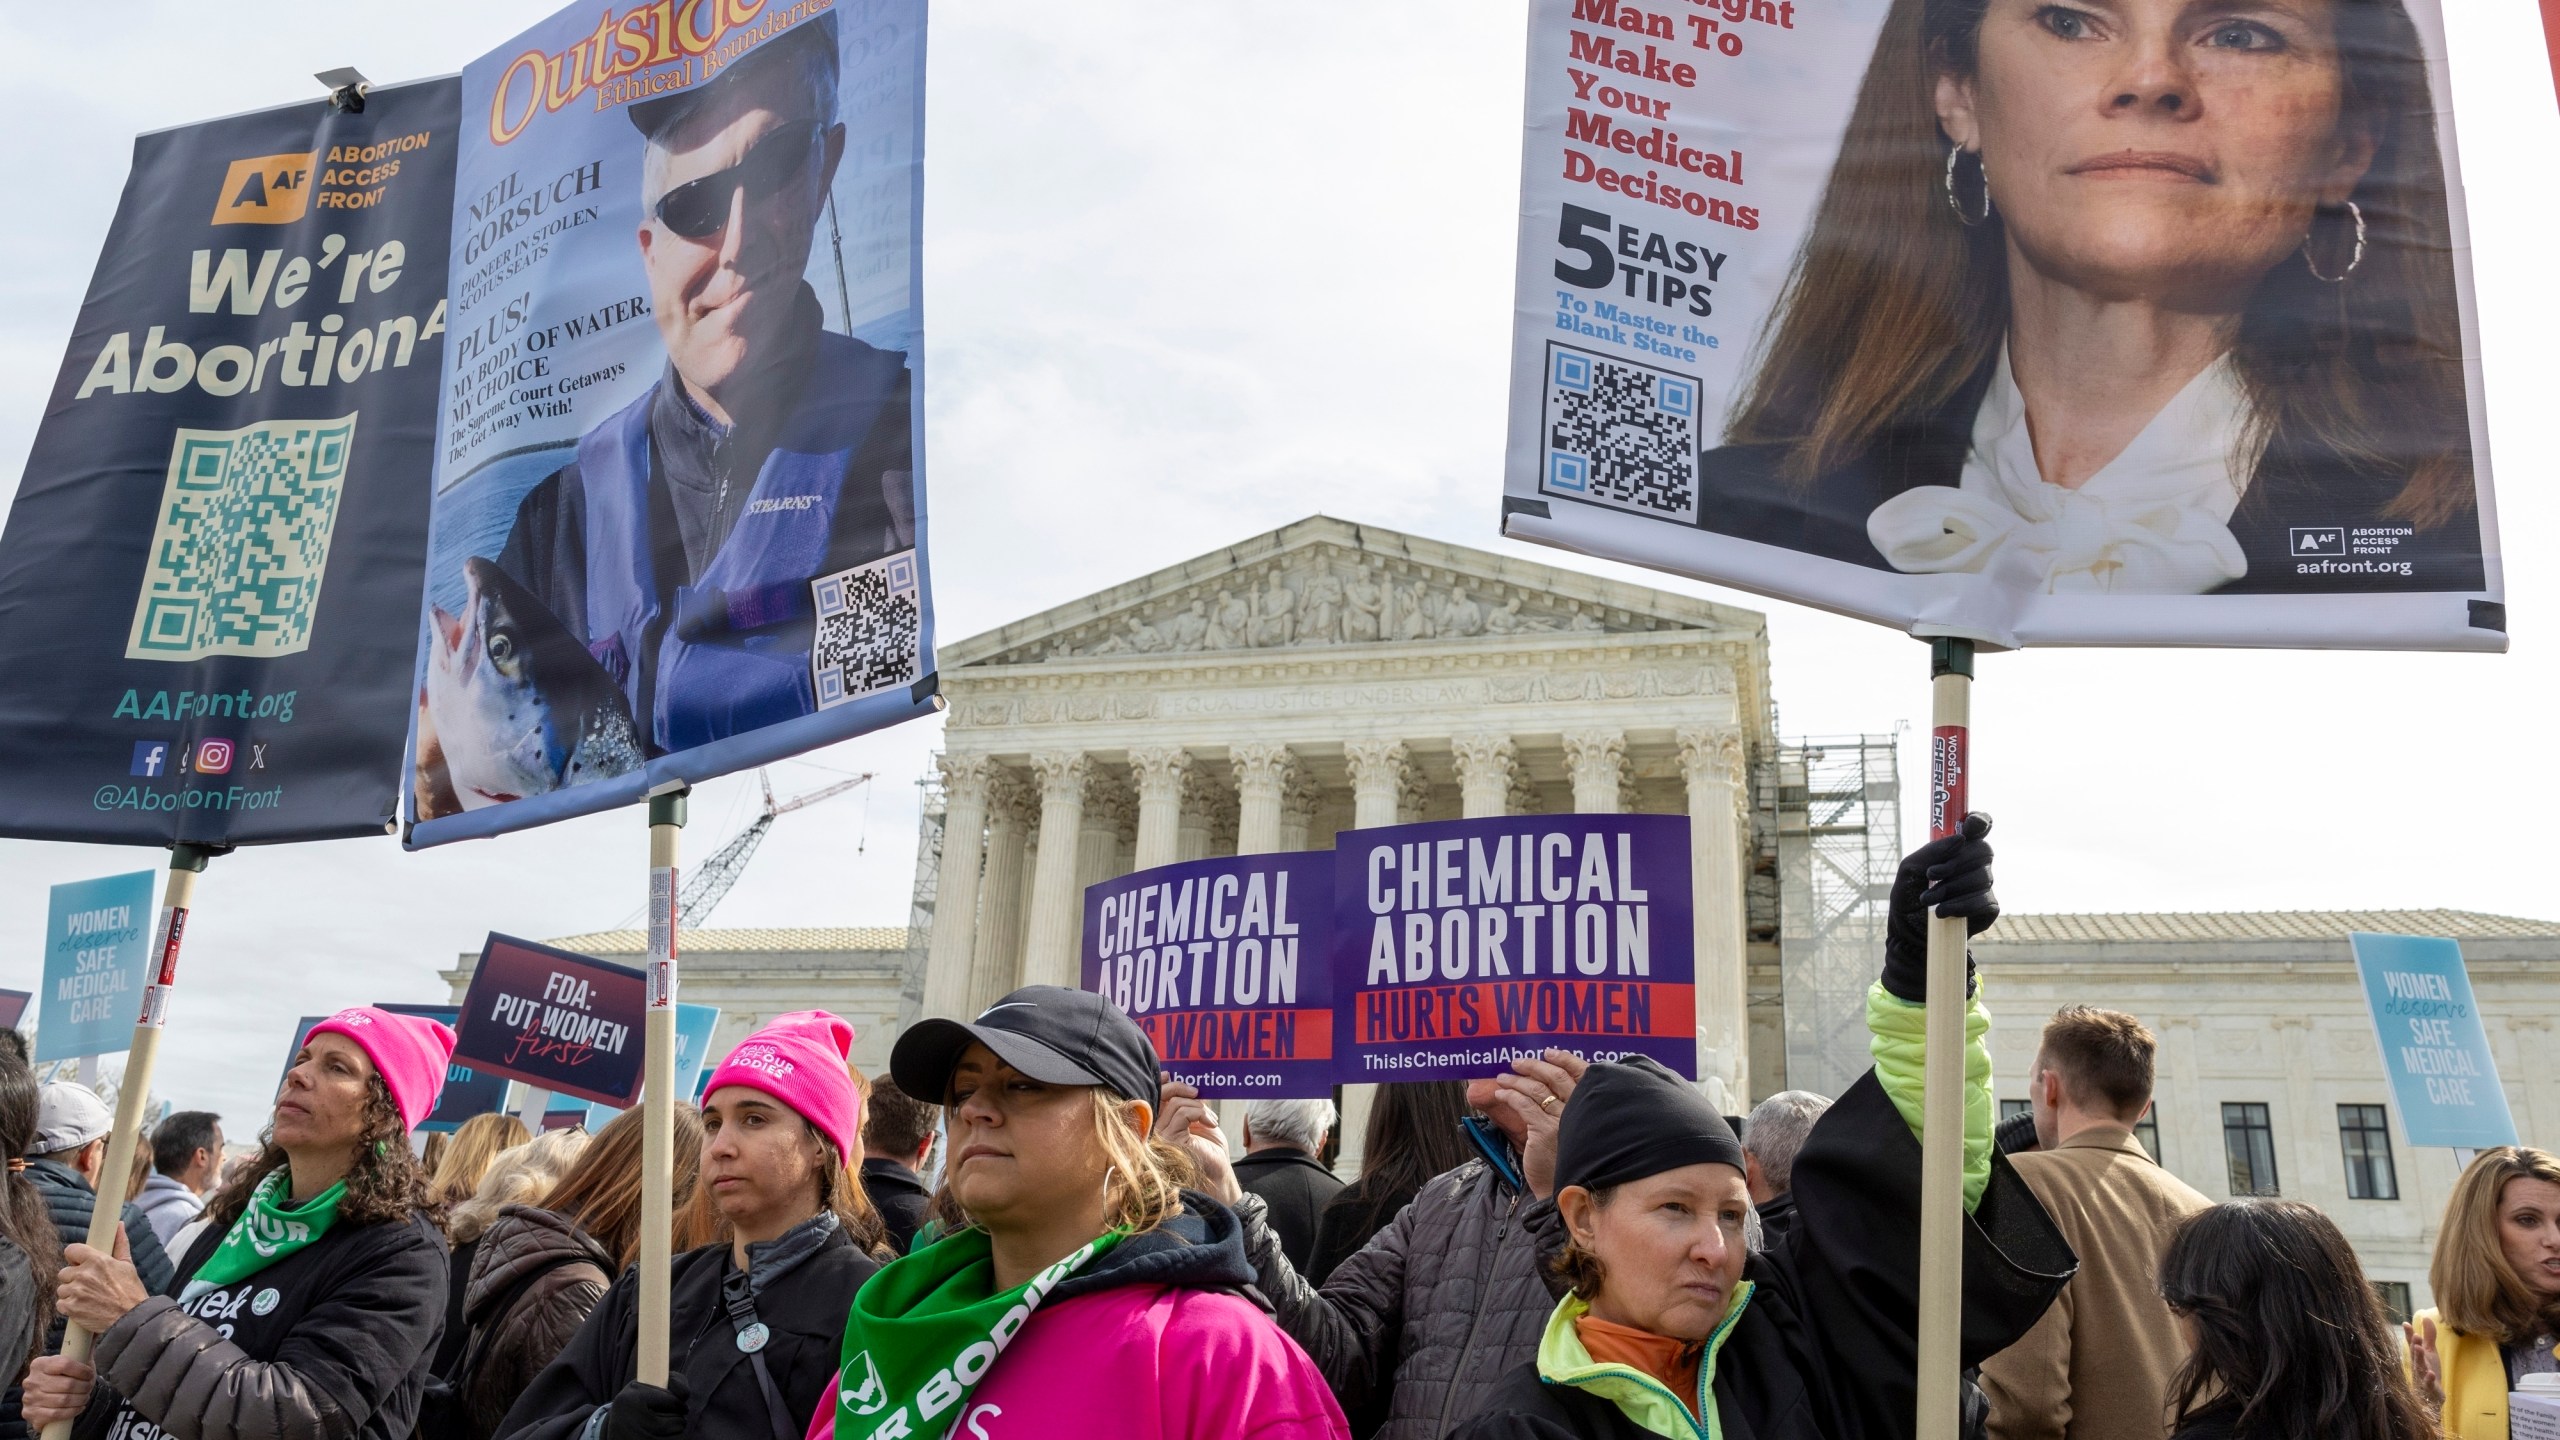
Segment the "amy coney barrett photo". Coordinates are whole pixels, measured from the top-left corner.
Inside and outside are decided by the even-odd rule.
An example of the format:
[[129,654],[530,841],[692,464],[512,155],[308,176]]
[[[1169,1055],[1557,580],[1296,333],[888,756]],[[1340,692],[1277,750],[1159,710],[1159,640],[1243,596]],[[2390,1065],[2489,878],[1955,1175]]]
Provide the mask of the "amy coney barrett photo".
[[1722,444],[1701,455],[1698,523],[1705,529],[1884,571],[1984,577],[2016,590],[2057,595],[2331,594],[2486,589],[2447,174],[2421,35],[2404,0],[1894,0],[1857,93],[1836,163],[1730,411]]

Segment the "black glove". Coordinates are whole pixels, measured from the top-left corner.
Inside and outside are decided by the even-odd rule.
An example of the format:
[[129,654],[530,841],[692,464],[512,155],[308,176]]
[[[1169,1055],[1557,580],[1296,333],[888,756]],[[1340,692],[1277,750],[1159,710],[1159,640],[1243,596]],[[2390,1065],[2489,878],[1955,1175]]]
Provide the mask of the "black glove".
[[1994,1148],[1997,1153],[2007,1155],[2034,1152],[2040,1148],[2040,1142],[2034,1128],[2034,1118],[2032,1112],[2022,1112],[1999,1122],[1993,1133]]
[[670,1373],[668,1387],[663,1389],[634,1381],[625,1385],[611,1400],[602,1433],[604,1440],[685,1440],[689,1387],[682,1373]]
[[[1886,930],[1885,961],[1879,981],[1888,993],[1911,1004],[1925,1003],[1929,917],[1933,910],[1939,918],[1964,918],[1970,935],[1982,933],[1998,918],[1999,904],[1992,890],[1992,850],[1986,839],[1992,824],[1990,815],[1969,813],[1957,834],[1934,840],[1904,858],[1891,888]],[[1967,994],[1972,994],[1973,972],[1969,952],[1967,959]]]

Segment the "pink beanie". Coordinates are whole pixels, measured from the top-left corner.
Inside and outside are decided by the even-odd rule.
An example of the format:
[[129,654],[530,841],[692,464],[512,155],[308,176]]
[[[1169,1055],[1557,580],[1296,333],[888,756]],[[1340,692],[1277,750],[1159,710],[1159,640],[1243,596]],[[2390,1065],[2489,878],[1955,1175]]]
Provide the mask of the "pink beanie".
[[849,1054],[857,1033],[849,1022],[822,1009],[780,1015],[729,1052],[712,1074],[703,1092],[705,1098],[726,1086],[744,1086],[766,1093],[805,1118],[836,1146],[841,1160],[848,1163],[859,1154],[860,1098],[849,1069]]
[[361,1048],[372,1061],[402,1118],[404,1129],[413,1131],[437,1106],[456,1039],[453,1029],[426,1017],[397,1014],[366,1005],[343,1010],[311,1028],[310,1036],[331,1033],[342,1035]]

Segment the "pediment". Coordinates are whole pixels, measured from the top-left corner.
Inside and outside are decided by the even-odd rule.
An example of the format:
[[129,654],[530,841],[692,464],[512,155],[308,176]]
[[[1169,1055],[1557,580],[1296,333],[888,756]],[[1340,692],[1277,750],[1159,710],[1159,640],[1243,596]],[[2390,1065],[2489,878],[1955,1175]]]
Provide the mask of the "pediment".
[[942,648],[943,668],[1119,658],[1138,660],[1224,652],[1285,651],[1352,645],[1493,643],[1541,634],[1647,633],[1686,629],[1760,638],[1766,622],[1758,613],[1320,515]]

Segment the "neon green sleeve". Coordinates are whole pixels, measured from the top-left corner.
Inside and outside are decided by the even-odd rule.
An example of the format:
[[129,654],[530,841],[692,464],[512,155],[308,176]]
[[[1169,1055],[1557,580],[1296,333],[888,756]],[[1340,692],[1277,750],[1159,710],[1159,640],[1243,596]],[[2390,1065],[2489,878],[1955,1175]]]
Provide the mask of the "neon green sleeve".
[[[1871,1034],[1870,1049],[1880,1083],[1916,1137],[1924,1139],[1922,1102],[1925,1070],[1925,1007],[1901,1000],[1874,983],[1867,995],[1867,1016]],[[1991,1065],[1986,1039],[1991,1022],[1979,999],[1979,983],[1966,1011],[1964,1185],[1965,1204],[1969,1213],[1978,1205],[1990,1175],[1993,1120]]]

